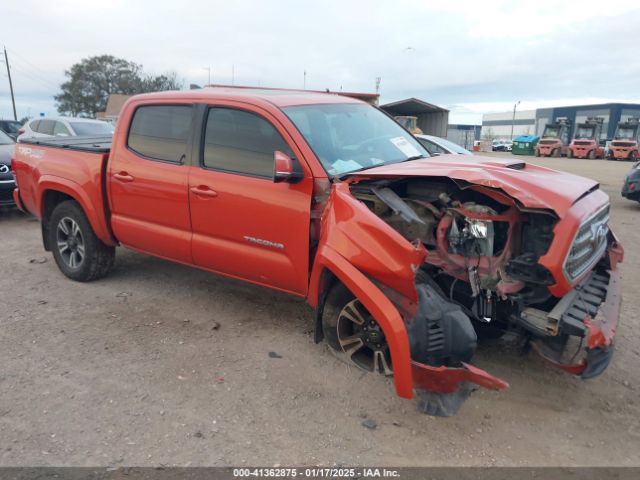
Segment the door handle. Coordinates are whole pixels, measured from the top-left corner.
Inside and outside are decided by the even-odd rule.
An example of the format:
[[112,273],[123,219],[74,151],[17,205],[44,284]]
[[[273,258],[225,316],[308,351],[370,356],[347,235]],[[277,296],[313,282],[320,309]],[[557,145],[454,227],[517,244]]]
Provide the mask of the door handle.
[[200,196],[208,197],[210,198],[217,197],[218,193],[207,186],[203,185],[202,185],[195,187],[191,187],[190,190],[193,194]]
[[113,177],[117,180],[124,182],[131,182],[135,179],[133,177],[126,172],[125,171],[117,173],[113,174]]

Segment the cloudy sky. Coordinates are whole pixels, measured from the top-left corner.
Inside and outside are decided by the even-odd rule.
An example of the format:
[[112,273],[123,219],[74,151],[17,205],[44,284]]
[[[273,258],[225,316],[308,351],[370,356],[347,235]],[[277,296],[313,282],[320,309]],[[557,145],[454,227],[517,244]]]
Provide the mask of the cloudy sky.
[[[381,78],[382,103],[413,96],[451,109],[451,123],[480,123],[482,113],[508,110],[520,99],[520,109],[566,104],[612,101],[640,102],[640,4],[637,0],[577,1],[547,0],[522,1],[480,0],[431,1],[423,0],[368,1],[240,0],[55,0],[0,0],[0,45],[5,44],[9,55],[19,116],[56,113],[53,98],[64,79],[64,70],[85,57],[109,53],[143,65],[149,73],[177,72],[187,85],[207,83],[210,65],[213,83],[231,83],[233,70],[235,84],[302,88],[306,69],[306,88],[374,92],[377,76]],[[0,118],[11,117],[8,81],[4,63],[0,63]]]

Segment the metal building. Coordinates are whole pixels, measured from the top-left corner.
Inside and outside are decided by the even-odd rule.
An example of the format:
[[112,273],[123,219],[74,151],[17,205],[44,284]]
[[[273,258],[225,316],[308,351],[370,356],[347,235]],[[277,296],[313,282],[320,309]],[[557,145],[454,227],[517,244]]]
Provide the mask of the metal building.
[[449,124],[446,138],[468,150],[472,150],[475,141],[480,140],[481,132],[481,125],[454,124]]
[[449,110],[443,108],[415,98],[407,99],[382,105],[380,108],[392,116],[413,116],[417,117],[417,125],[425,134],[443,137],[447,137],[448,122]]
[[559,117],[565,117],[569,119],[572,125],[571,138],[575,132],[576,124],[583,122],[589,117],[603,117],[603,127],[600,140],[604,140],[613,138],[618,123],[632,117],[640,117],[640,104],[612,103],[600,104],[556,107],[522,111],[517,111],[514,120],[513,111],[487,114],[483,115],[482,130],[482,138],[488,140],[500,138],[510,139],[512,128],[514,137],[520,135],[542,135],[546,124],[551,123]]

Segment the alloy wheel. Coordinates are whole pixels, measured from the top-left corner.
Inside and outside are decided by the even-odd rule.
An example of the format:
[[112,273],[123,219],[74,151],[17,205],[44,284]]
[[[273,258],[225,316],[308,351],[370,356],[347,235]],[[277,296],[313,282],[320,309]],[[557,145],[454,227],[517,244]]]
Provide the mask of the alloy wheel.
[[63,217],[58,223],[56,233],[57,247],[62,260],[69,268],[79,268],[85,260],[85,244],[81,229],[76,221],[69,217]]

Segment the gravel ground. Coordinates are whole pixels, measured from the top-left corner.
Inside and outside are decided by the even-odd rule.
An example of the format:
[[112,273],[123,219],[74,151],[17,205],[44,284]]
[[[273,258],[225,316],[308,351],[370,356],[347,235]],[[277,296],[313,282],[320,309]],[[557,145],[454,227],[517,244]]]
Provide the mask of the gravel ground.
[[[0,465],[110,466],[133,465],[402,465],[640,465],[640,325],[637,289],[640,278],[640,205],[620,198],[621,183],[630,163],[529,158],[525,160],[596,178],[612,198],[612,224],[625,246],[624,301],[614,361],[602,377],[586,382],[550,368],[533,354],[522,356],[512,343],[501,341],[481,345],[474,362],[512,384],[506,392],[477,391],[454,418],[433,418],[418,413],[413,402],[395,397],[392,380],[367,374],[345,365],[312,340],[312,311],[305,303],[288,296],[120,249],[114,272],[106,279],[85,285],[64,278],[41,245],[38,222],[14,211],[0,211]],[[362,426],[367,419],[375,421],[375,430]]]

